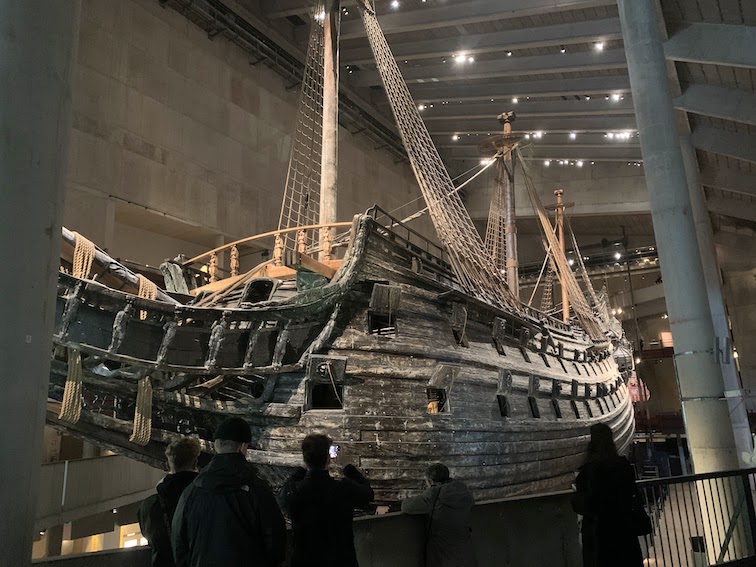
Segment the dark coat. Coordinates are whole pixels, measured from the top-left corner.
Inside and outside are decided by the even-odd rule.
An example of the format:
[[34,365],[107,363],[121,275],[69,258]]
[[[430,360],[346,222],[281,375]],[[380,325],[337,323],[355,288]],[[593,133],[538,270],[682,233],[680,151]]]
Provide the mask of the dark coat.
[[172,539],[174,556],[177,567],[275,567],[283,561],[285,555],[286,531],[284,519],[268,486],[258,478],[252,465],[239,453],[215,455],[209,464],[184,492],[179,501],[172,523]]
[[464,483],[457,480],[451,480],[443,484],[433,486],[418,496],[404,500],[401,507],[402,513],[428,516],[427,537],[425,554],[427,567],[476,567],[477,563],[472,540],[472,509],[474,505],[474,498]]
[[573,498],[573,509],[583,516],[582,533],[584,567],[640,567],[643,563],[638,537],[634,533],[632,523],[632,511],[636,495],[634,472],[630,463],[625,457],[616,456],[602,461],[588,463],[583,466],[576,480],[576,493]]
[[293,548],[292,567],[358,567],[352,527],[354,509],[365,507],[373,498],[373,491],[367,479],[351,464],[344,468],[345,479],[339,480],[332,478],[327,470],[313,470],[297,469],[281,490],[279,500],[291,519],[293,535]]
[[152,550],[152,567],[175,567],[171,546],[170,528],[176,507],[183,491],[196,478],[198,473],[189,471],[182,471],[177,473],[167,475],[156,487],[156,494],[149,497],[143,502],[138,511],[137,515],[142,535],[146,538]]

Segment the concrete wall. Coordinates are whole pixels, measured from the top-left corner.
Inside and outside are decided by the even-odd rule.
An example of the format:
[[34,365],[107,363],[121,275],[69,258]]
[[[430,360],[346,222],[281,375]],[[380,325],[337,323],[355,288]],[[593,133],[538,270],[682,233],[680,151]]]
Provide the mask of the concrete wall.
[[[576,516],[571,510],[567,492],[543,496],[481,503],[475,508],[473,534],[479,567],[580,567],[581,559]],[[424,538],[424,526],[422,518],[393,514],[383,516],[362,518],[354,522],[355,543],[360,567],[417,567]],[[122,550],[40,561],[34,563],[59,567],[140,567],[148,564],[148,550],[144,548],[127,551]]]
[[[246,53],[221,37],[210,41],[205,33],[173,9],[163,9],[155,0],[83,0],[78,66],[74,77],[73,122],[64,224],[91,238],[117,256],[155,264],[181,251],[192,254],[216,245],[220,236],[228,240],[274,229],[277,225],[296,115],[298,88],[288,90],[282,78],[263,65],[250,66]],[[375,150],[369,140],[341,129],[339,218],[344,221],[377,202],[388,210],[418,196],[418,189],[407,164],[394,164],[391,155]]]
[[[564,201],[576,204],[569,212],[573,215],[596,215],[649,212],[648,198],[643,168],[621,162],[597,162],[592,165],[588,162],[581,168],[574,166],[561,166],[553,160],[547,168],[542,161],[529,161],[531,174],[542,201],[547,205],[555,202],[553,191],[559,187],[565,190]],[[490,203],[493,180],[485,174],[471,184],[467,205],[473,217],[477,219],[487,218]],[[518,217],[530,217],[534,216],[523,180],[523,173],[521,167],[516,175],[516,210]]]

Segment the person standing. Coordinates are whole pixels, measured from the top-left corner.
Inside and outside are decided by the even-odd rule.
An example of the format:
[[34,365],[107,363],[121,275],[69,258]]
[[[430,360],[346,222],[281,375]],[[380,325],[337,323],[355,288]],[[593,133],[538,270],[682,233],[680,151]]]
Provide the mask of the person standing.
[[298,468],[287,481],[279,495],[279,500],[292,521],[293,541],[293,554],[291,567],[358,567],[352,527],[354,509],[367,506],[373,498],[373,491],[367,479],[352,464],[343,468],[344,479],[338,480],[331,477],[327,469],[332,442],[326,435],[314,435],[306,436],[302,444],[303,459],[308,469]]
[[427,516],[425,551],[425,565],[429,567],[476,567],[477,563],[472,540],[472,509],[474,505],[474,498],[465,484],[458,480],[451,479],[449,470],[443,463],[433,463],[426,471],[426,478],[429,488],[418,496],[405,499],[401,506],[401,511],[406,514]]
[[268,486],[258,478],[254,468],[245,458],[251,438],[251,431],[247,422],[236,416],[221,422],[214,435],[215,455],[209,464],[183,493],[179,501],[172,523],[172,540],[174,557],[177,567],[277,567],[285,558],[286,534],[285,521]]
[[633,510],[636,503],[637,494],[633,469],[627,458],[618,455],[611,428],[605,424],[596,424],[590,427],[591,437],[587,447],[585,461],[576,479],[576,492],[573,496],[572,505],[574,511],[583,516],[582,529],[583,567],[641,567],[643,563],[642,554],[633,519]]
[[169,444],[165,452],[170,472],[156,487],[156,494],[145,499],[137,513],[142,535],[146,538],[152,550],[152,567],[174,567],[170,536],[172,520],[180,497],[184,490],[198,476],[198,459],[202,449],[197,439],[184,437]]

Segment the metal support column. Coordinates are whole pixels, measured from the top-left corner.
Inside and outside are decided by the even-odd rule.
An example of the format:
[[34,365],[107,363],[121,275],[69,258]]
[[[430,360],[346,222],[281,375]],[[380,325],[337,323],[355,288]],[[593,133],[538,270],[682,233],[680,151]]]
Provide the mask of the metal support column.
[[0,337],[0,426],[4,458],[0,462],[0,540],[0,567],[31,565],[32,544],[52,344],[52,331],[59,260],[67,152],[71,118],[70,78],[75,61],[80,6],[78,0],[0,0],[0,202],[0,263],[3,273]]
[[[322,148],[321,183],[320,206],[319,220],[322,225],[337,222],[338,143],[339,73],[339,50],[340,0],[326,0],[325,4],[324,25],[324,70]],[[321,229],[320,234],[320,244],[322,248],[326,232],[333,229]],[[322,250],[320,254],[320,259],[330,259],[330,251]]]
[[657,13],[654,0],[619,0],[618,4],[649,195],[651,209],[674,344],[677,377],[689,445],[696,473],[738,468],[739,464],[721,370],[714,356],[714,332],[699,251],[687,182],[674,113]]

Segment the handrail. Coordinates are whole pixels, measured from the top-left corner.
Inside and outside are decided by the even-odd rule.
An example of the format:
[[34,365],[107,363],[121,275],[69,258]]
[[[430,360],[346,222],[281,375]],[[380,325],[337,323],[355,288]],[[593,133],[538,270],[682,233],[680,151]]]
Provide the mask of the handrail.
[[330,228],[347,227],[352,225],[352,221],[300,226],[263,233],[248,237],[232,242],[216,248],[194,257],[186,261],[182,262],[182,266],[187,266],[207,257],[213,254],[238,245],[257,240],[291,232],[297,232],[301,230],[312,230],[324,228]]
[[667,477],[663,477],[654,479],[647,479],[635,481],[639,486],[644,487],[648,486],[650,487],[663,485],[678,484],[718,478],[723,478],[741,476],[753,474],[756,475],[756,468],[749,468],[745,469],[739,469],[724,471]]

